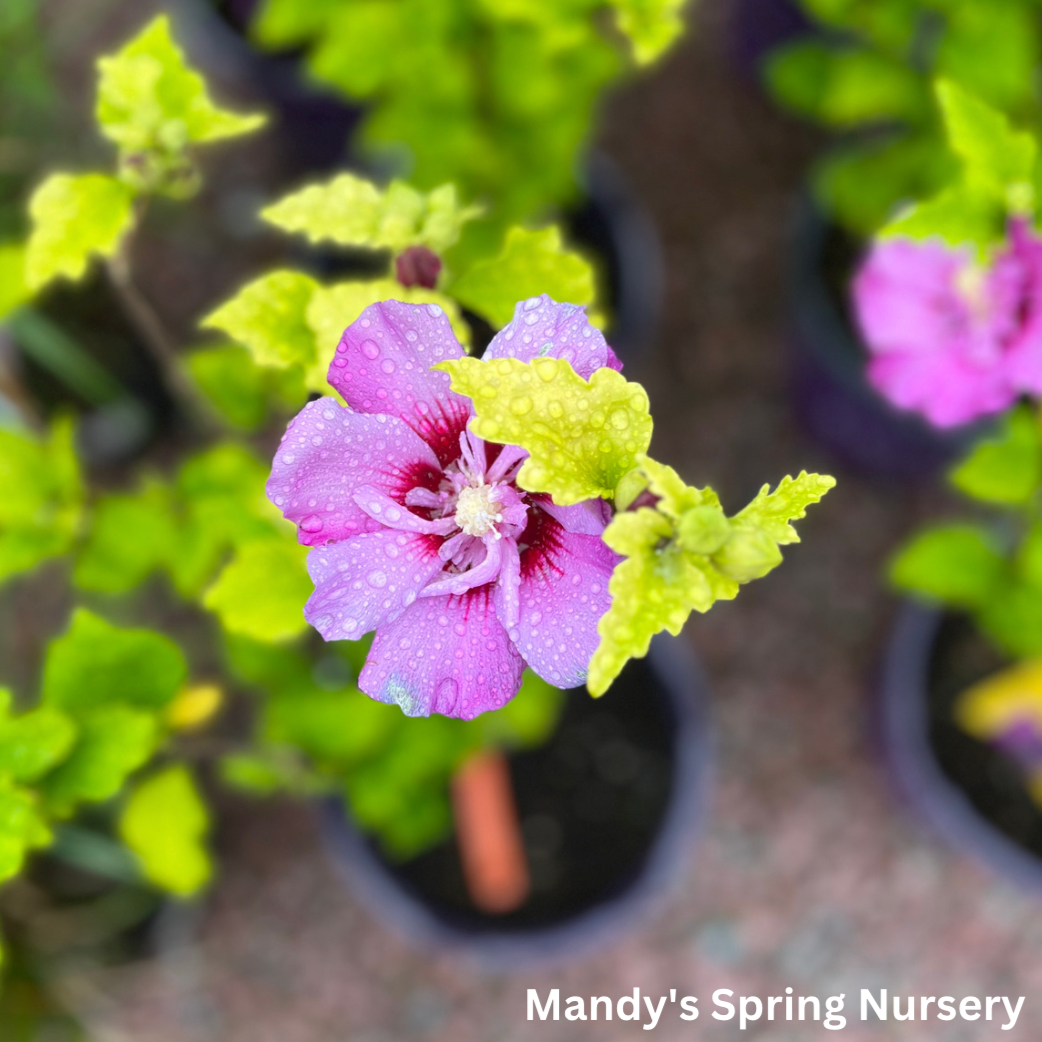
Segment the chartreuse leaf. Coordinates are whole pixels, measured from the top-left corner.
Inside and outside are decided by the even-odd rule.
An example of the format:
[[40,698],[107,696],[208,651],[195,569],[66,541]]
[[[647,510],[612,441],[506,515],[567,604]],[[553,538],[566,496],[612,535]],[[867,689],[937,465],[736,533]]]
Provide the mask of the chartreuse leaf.
[[[653,635],[664,629],[678,635],[692,610],[707,610],[715,598],[707,577],[673,539],[676,530],[670,520],[653,508],[645,507],[617,515],[604,533],[604,542],[627,558],[615,567],[609,585],[613,603],[597,625],[601,641],[590,662],[587,682],[591,695],[598,696],[604,693],[628,659],[646,654]],[[737,593],[737,583],[731,583],[732,588],[723,594],[728,600]]]
[[900,589],[915,593],[957,607],[978,608],[990,601],[1007,573],[1006,563],[989,532],[977,526],[968,524],[951,524],[932,528],[916,536],[902,548],[891,562],[889,572],[891,582]]
[[44,560],[65,553],[71,546],[78,530],[82,512],[83,490],[74,448],[71,421],[59,420],[46,440],[8,430],[0,430],[0,521],[0,583],[15,574],[29,570]]
[[526,363],[510,357],[487,362],[471,358],[439,363],[432,368],[449,373],[454,390],[473,399],[475,415],[470,428],[485,440],[521,446],[531,454],[518,474],[518,483],[528,491],[549,493],[560,505],[570,505],[592,498],[612,498],[619,480],[631,469],[650,443],[652,427],[645,390],[608,367],[596,370],[588,383],[578,376],[567,361],[547,357]]
[[937,236],[955,246],[970,243],[986,244],[1001,237],[1004,225],[1004,212],[996,206],[993,198],[978,185],[967,181],[960,181],[927,200],[902,209],[878,234],[882,237],[902,236],[919,239]]
[[328,393],[327,373],[330,362],[345,329],[357,319],[365,308],[372,304],[391,299],[410,304],[435,304],[441,307],[451,324],[458,341],[466,348],[470,343],[470,328],[462,316],[455,300],[437,291],[421,287],[405,287],[390,278],[366,281],[350,281],[316,289],[307,308],[306,317],[318,348],[318,364],[305,375],[310,390]]
[[92,256],[112,257],[133,224],[133,190],[115,178],[99,174],[72,175],[59,173],[50,176],[36,189],[29,203],[32,230],[26,247],[25,278],[29,289],[35,292],[59,275],[78,281],[83,276]]
[[228,631],[260,641],[278,641],[292,638],[307,629],[302,607],[314,589],[305,566],[307,548],[299,546],[290,536],[275,536],[243,544],[203,597],[204,606],[215,613]]
[[68,758],[40,782],[40,789],[49,812],[59,817],[66,817],[82,802],[101,802],[109,799],[119,792],[128,776],[147,761],[155,750],[159,735],[156,716],[151,712],[115,703],[77,711],[78,738]]
[[617,11],[619,27],[632,41],[634,56],[640,65],[649,64],[661,56],[681,35],[684,28],[682,12],[687,0],[610,0]]
[[44,704],[73,713],[115,703],[154,710],[162,708],[172,700],[186,678],[187,668],[183,654],[174,642],[160,633],[145,629],[125,629],[114,626],[85,608],[77,608],[67,632],[50,644],[43,672],[41,700]]
[[333,242],[339,245],[399,251],[413,245],[423,245],[441,254],[458,240],[461,227],[480,213],[480,207],[465,207],[460,204],[455,186],[448,183],[425,194],[396,179],[382,190],[368,180],[344,172],[329,182],[309,186],[262,210],[262,218],[288,232],[302,233],[312,242]]
[[1030,195],[1024,202],[1031,206],[1031,179],[1037,155],[1037,143],[1030,133],[1013,130],[1005,114],[970,94],[960,84],[942,78],[935,86],[952,150],[964,161],[969,179],[985,187],[1001,200],[1006,202],[1011,192]]
[[34,794],[17,786],[9,776],[0,775],[0,882],[10,879],[20,871],[30,850],[46,846],[52,841],[52,835],[40,811]]
[[182,764],[174,764],[141,781],[129,795],[119,821],[120,837],[138,857],[144,875],[161,888],[180,897],[191,897],[208,883],[212,875],[212,863],[205,841],[210,828],[209,812],[188,769]]
[[204,80],[186,64],[184,56],[171,36],[169,18],[159,15],[115,55],[98,59],[99,82],[96,115],[103,134],[127,153],[157,149],[165,151],[179,150],[190,144],[199,144],[252,132],[265,122],[261,115],[240,115],[218,108],[209,97]]
[[1038,416],[1033,409],[1025,406],[1013,410],[1005,420],[997,437],[987,439],[977,444],[965,459],[952,470],[949,477],[954,486],[971,497],[986,502],[1015,505],[1027,503],[1042,482],[1042,448]]
[[0,688],[0,699],[3,703],[3,713],[0,719],[0,776],[7,776],[18,782],[33,782],[65,759],[77,737],[77,729],[74,723],[66,714],[46,706],[38,707],[15,717],[9,715],[10,693]]
[[315,365],[317,355],[315,339],[306,319],[307,308],[318,285],[313,279],[299,272],[280,270],[261,277],[243,287],[236,296],[202,319],[201,326],[220,330],[248,349],[258,365],[277,368],[298,367],[306,371]]
[[751,503],[731,519],[733,528],[757,529],[762,531],[778,544],[784,545],[799,542],[799,536],[790,522],[806,517],[806,507],[818,502],[836,483],[831,476],[802,472],[796,479],[789,476],[783,478],[773,493],[766,484]]
[[25,272],[26,262],[25,257],[26,251],[24,245],[17,243],[0,244],[0,319],[4,318],[17,307],[29,299],[31,295],[26,279]]
[[560,229],[554,225],[533,232],[520,227],[509,229],[502,252],[496,257],[475,263],[450,286],[453,297],[466,307],[486,318],[498,329],[512,320],[517,301],[545,293],[555,300],[584,305],[591,303],[596,295],[595,275],[591,266],[579,253],[564,248]]
[[835,483],[831,477],[802,473],[795,479],[787,476],[772,494],[766,485],[748,506],[731,519],[726,518],[714,490],[688,487],[671,468],[642,455],[637,462],[648,491],[656,498],[655,505],[618,512],[603,534],[606,544],[626,558],[615,568],[609,584],[613,603],[597,625],[601,641],[590,662],[587,684],[594,697],[604,693],[629,658],[646,655],[652,636],[665,629],[676,636],[692,611],[706,612],[718,600],[735,598],[740,584],[761,577],[782,561],[779,545],[799,541],[790,521],[804,517],[807,506],[818,501]]

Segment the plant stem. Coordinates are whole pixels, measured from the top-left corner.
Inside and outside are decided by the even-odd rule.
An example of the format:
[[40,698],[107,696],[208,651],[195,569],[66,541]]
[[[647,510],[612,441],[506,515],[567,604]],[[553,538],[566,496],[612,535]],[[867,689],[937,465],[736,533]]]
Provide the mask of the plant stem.
[[125,252],[121,251],[107,262],[106,267],[111,282],[118,295],[126,313],[159,367],[165,387],[173,399],[180,405],[195,427],[208,432],[215,427],[212,414],[194,385],[187,377],[179,362],[173,339],[155,310],[133,281]]

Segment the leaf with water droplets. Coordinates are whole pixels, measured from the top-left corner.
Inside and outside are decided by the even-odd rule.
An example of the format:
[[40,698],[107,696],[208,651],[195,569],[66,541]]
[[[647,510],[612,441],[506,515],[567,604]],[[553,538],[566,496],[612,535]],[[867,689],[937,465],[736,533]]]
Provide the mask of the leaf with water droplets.
[[799,535],[789,522],[805,517],[807,507],[818,502],[836,483],[834,477],[802,471],[796,479],[789,476],[783,478],[773,493],[768,485],[764,485],[754,500],[732,519],[734,526],[761,529],[776,542],[781,545],[799,542]]
[[650,493],[657,498],[654,505],[617,514],[604,533],[604,542],[627,559],[615,567],[609,585],[613,603],[597,625],[601,641],[590,662],[587,685],[594,696],[604,693],[630,657],[643,657],[654,635],[664,629],[678,635],[691,611],[705,612],[718,600],[734,599],[740,584],[761,577],[782,562],[780,545],[799,541],[789,521],[804,517],[807,506],[818,501],[836,483],[830,476],[802,473],[797,478],[785,477],[772,494],[766,485],[752,503],[728,520],[713,489],[688,487],[671,468],[642,455],[637,465]]
[[683,549],[675,540],[676,531],[673,521],[657,509],[644,507],[616,515],[604,534],[605,543],[627,558],[615,567],[609,585],[613,603],[597,625],[601,641],[590,662],[587,684],[592,695],[599,696],[605,692],[630,657],[644,657],[654,635],[664,629],[678,635],[692,610],[706,612],[717,599],[731,599],[737,594],[738,584],[720,575],[702,558]]
[[579,377],[566,360],[546,357],[527,364],[511,357],[485,362],[470,358],[440,363],[432,368],[449,373],[454,390],[473,399],[475,415],[470,428],[484,440],[520,446],[531,454],[518,475],[518,483],[528,491],[549,493],[557,504],[569,505],[593,498],[611,498],[620,479],[630,470],[651,441],[652,425],[645,389],[606,367],[595,371],[588,382]]

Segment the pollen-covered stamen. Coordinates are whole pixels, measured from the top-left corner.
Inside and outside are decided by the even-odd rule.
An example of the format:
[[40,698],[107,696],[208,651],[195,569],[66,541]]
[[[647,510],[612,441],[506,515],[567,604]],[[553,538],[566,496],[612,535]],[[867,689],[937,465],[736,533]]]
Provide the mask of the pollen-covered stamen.
[[503,517],[499,502],[495,495],[497,486],[482,484],[476,487],[467,485],[461,489],[456,502],[455,523],[462,532],[470,536],[481,537],[491,531],[496,539],[500,538],[500,534],[496,526],[502,523]]

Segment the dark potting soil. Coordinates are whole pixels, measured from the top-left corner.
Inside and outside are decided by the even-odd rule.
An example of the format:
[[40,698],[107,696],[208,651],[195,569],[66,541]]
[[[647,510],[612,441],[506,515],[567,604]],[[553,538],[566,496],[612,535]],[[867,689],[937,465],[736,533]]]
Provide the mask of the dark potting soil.
[[621,894],[638,875],[663,822],[672,789],[675,730],[671,705],[658,677],[645,660],[633,660],[606,695],[595,701],[583,687],[569,690],[556,734],[541,748],[511,755],[510,766],[533,886],[531,896],[521,908],[505,916],[488,916],[476,910],[467,895],[455,840],[451,838],[405,864],[390,867],[390,871],[442,919],[459,929],[475,933],[511,931],[522,932],[559,923]]
[[1005,835],[1030,852],[1042,857],[1042,810],[1031,799],[1021,769],[1013,759],[998,749],[969,735],[959,727],[954,718],[954,707],[960,695],[970,686],[1009,663],[986,642],[965,615],[945,615],[938,632],[928,680],[928,706],[930,717],[930,744],[945,775],[963,791],[977,810]]

